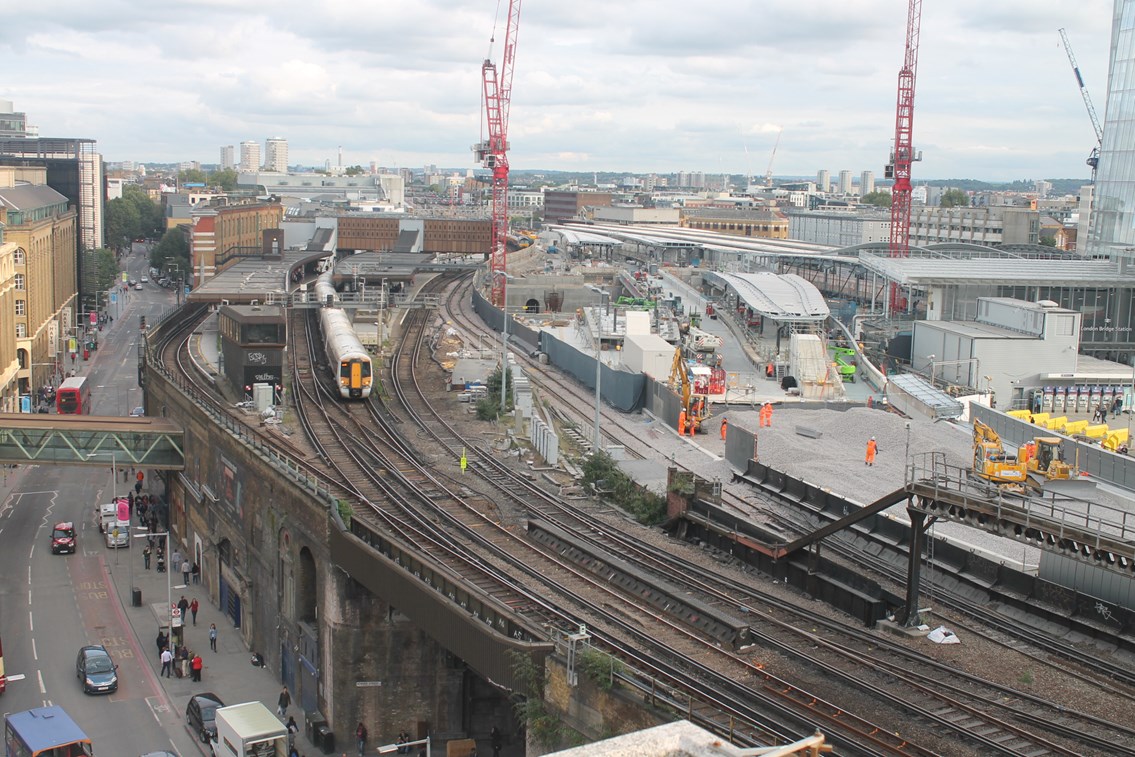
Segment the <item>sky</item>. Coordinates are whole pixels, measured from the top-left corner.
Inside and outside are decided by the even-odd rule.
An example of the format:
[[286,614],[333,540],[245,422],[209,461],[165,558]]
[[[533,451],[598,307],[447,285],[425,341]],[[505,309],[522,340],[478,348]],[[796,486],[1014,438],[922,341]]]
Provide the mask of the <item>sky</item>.
[[[289,163],[320,167],[326,162],[366,166],[476,168],[470,146],[484,138],[481,68],[486,57],[500,65],[509,0],[275,0],[267,4],[238,0],[98,0],[39,0],[5,15],[0,28],[0,99],[9,100],[44,136],[94,138],[106,161],[217,163],[220,146],[279,136],[289,140]],[[702,4],[679,0],[526,0],[521,7],[509,130],[512,169],[666,174],[681,171],[764,175],[771,161],[774,176],[814,176],[818,170],[872,170],[880,180],[894,136],[897,77],[904,55],[908,3],[901,0],[734,0]],[[1101,121],[1105,116],[1112,3],[1105,0],[952,0],[923,3],[914,123],[915,179],[969,178],[996,181],[1089,177],[1085,161],[1096,138],[1057,30],[1065,27]]]

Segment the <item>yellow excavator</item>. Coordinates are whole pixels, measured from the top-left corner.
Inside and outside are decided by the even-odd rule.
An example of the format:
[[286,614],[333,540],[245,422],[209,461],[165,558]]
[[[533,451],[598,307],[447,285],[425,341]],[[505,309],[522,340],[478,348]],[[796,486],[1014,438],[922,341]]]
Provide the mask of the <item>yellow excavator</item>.
[[681,346],[675,350],[669,382],[672,388],[678,392],[687,421],[687,428],[690,435],[697,433],[704,433],[703,423],[709,416],[708,394],[695,392],[694,382],[691,378],[689,366],[683,357]]
[[1003,490],[1013,493],[1024,494],[1029,478],[1026,464],[1022,462],[1015,456],[1007,454],[997,433],[986,424],[975,420],[973,426],[973,472],[976,476],[997,486]]
[[1020,447],[1015,455],[1006,452],[999,436],[991,427],[979,421],[974,421],[974,459],[973,468],[975,475],[996,485],[1003,490],[1023,494],[1026,486],[1033,489],[1072,495],[1082,494],[1095,486],[1094,481],[1081,478],[1078,467],[1065,462],[1062,455],[1061,439],[1057,437],[1036,437]]

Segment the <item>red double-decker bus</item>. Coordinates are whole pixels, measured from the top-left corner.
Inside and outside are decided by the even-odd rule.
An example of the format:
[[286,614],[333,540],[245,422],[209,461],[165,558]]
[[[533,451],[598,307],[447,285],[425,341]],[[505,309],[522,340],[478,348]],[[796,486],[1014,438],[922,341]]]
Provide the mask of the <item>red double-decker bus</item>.
[[72,377],[66,379],[56,392],[56,409],[59,414],[91,414],[91,401],[89,383],[86,377]]

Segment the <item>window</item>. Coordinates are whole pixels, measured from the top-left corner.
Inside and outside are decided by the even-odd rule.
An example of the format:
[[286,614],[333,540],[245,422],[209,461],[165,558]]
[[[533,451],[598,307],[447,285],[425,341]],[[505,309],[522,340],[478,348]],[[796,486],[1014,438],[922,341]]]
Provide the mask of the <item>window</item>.
[[14,277],[14,285],[16,290],[22,291],[26,289],[25,275],[21,273],[16,273]]
[[15,316],[26,316],[26,301],[18,298],[15,302]]
[[16,339],[23,339],[27,338],[27,325],[23,323],[16,323]]
[[14,252],[13,259],[15,265],[22,266],[26,264],[26,255],[24,249],[18,249]]

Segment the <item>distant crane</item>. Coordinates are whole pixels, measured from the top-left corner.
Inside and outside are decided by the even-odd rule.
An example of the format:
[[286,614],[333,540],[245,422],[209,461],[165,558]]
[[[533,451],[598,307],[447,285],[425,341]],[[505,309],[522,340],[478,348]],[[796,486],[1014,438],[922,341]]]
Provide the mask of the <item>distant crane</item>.
[[1097,144],[1093,149],[1086,162],[1092,169],[1092,181],[1095,182],[1095,176],[1099,161],[1100,149],[1102,145],[1102,128],[1092,101],[1083,81],[1077,62],[1075,58],[1065,29],[1061,27],[1059,31],[1069,62],[1071,66],[1097,138]]
[[[912,187],[911,182],[911,168],[914,161],[921,159],[921,155],[916,155],[913,148],[913,125],[915,92],[922,0],[909,0],[904,61],[898,77],[895,134],[891,161],[885,168],[885,177],[893,179],[889,251],[890,257],[909,257],[909,247]],[[892,310],[900,310],[904,301],[897,283],[892,283],[890,299]]]
[[477,161],[492,171],[492,198],[490,260],[491,302],[502,309],[505,305],[507,232],[508,228],[508,125],[518,28],[522,0],[510,0],[500,73],[491,59],[486,58],[482,67],[483,91],[483,108],[487,129],[487,140],[474,145],[473,150]]
[[781,128],[778,132],[776,140],[770,158],[764,179],[764,187],[773,187],[772,173],[773,165],[783,130]]

